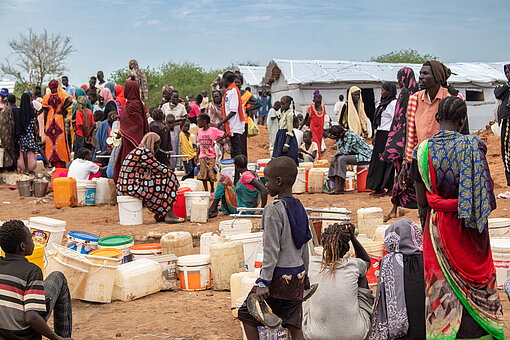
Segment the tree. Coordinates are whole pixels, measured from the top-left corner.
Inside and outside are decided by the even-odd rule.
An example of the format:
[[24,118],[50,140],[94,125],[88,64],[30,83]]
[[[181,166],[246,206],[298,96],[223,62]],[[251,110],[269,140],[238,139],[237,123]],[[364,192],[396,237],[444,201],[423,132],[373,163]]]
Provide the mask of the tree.
[[43,82],[50,76],[61,76],[66,69],[65,60],[74,50],[69,37],[58,34],[48,33],[45,28],[40,34],[30,29],[26,35],[20,33],[18,39],[13,39],[8,43],[12,50],[11,55],[0,64],[0,70],[5,74],[14,76],[19,83],[26,88],[29,87],[30,79],[34,85],[38,85],[42,87]]
[[430,54],[421,54],[417,51],[413,49],[406,49],[404,50],[394,51],[381,55],[377,57],[372,57],[371,61],[375,62],[388,63],[406,63],[421,64],[429,60],[437,60],[437,57]]

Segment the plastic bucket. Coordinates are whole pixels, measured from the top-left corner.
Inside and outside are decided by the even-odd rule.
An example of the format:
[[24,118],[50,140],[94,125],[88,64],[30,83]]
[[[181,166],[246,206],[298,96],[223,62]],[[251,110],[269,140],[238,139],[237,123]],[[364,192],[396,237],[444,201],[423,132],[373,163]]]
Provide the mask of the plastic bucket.
[[301,167],[298,167],[298,171],[296,179],[292,187],[292,193],[296,194],[300,194],[306,192],[306,169]]
[[371,260],[371,265],[367,272],[366,276],[369,284],[377,284],[378,280],[379,273],[380,267],[380,263],[383,257],[385,252],[385,248],[384,243],[380,242],[361,242],[363,246],[367,252]]
[[220,232],[220,236],[228,236],[251,233],[252,226],[252,222],[249,220],[245,220],[242,219],[238,220],[225,220],[220,222],[219,227]]
[[356,188],[356,184],[355,173],[350,171],[348,171],[346,172],[345,189],[343,190],[348,191],[354,191]]
[[490,237],[510,237],[510,218],[489,218],[488,220],[488,224]]
[[247,165],[247,169],[252,171],[256,171],[257,165],[257,163],[255,162],[248,162]]
[[123,257],[121,263],[126,263],[132,261],[132,255],[130,249],[134,244],[133,237],[126,235],[116,235],[112,236],[106,237],[100,239],[98,243],[99,249],[104,248],[114,248],[118,249],[122,251]]
[[365,192],[370,191],[372,190],[366,188],[366,181],[368,173],[369,167],[368,165],[358,165],[356,169],[356,173],[357,191],[360,192]]
[[123,254],[121,250],[116,248],[101,248],[103,249],[99,249],[91,251],[88,255],[89,256],[93,256],[105,258],[109,258],[116,259],[117,263],[121,265],[123,258]]
[[91,302],[110,303],[112,299],[113,285],[116,271],[119,263],[117,259],[113,258],[86,255],[86,257],[91,263],[89,266],[89,272],[86,277],[78,288],[74,297],[78,299]]
[[77,186],[77,196],[78,206],[83,206],[85,205],[86,189],[86,184],[81,182],[83,182],[84,181],[78,181]]
[[233,183],[235,174],[235,168],[233,167],[226,167],[221,169],[221,174],[226,176],[230,178],[232,181]]
[[66,222],[59,220],[46,217],[41,217],[31,217],[29,220],[29,227],[31,231],[34,242],[45,246],[51,243],[55,243],[61,246],[65,230]]
[[314,169],[309,169],[308,182],[308,192],[311,193],[322,193],[324,184],[324,172],[323,170],[319,168],[320,169],[312,168]]
[[110,192],[108,180],[107,178],[94,178],[93,180],[96,184],[95,203],[96,205],[101,204],[106,204],[110,202]]
[[210,289],[212,285],[211,274],[211,260],[209,255],[188,255],[186,256],[178,257],[177,262],[181,289],[189,291]]
[[86,188],[85,205],[95,205],[96,203],[96,190],[97,182],[95,181],[88,181]]
[[192,205],[195,204],[204,204],[208,207],[209,205],[210,193],[206,191],[195,191],[189,192],[189,191],[184,193],[185,200],[186,204],[186,217],[187,219],[191,219],[192,209]]
[[146,258],[157,262],[160,264],[162,271],[162,277],[163,281],[162,290],[169,290],[177,288],[177,257],[172,254],[165,255],[149,256]]
[[232,158],[228,159],[224,159],[220,161],[220,167],[221,169],[229,167],[234,167],[234,159]]
[[254,233],[251,233],[234,235],[230,236],[230,240],[235,241],[241,241],[243,248],[245,265],[248,271],[252,272],[255,268],[257,254],[262,253],[263,232],[258,232]]
[[266,167],[267,165],[271,160],[272,159],[260,159],[258,160],[257,161],[257,167],[258,169],[262,169]]
[[186,218],[186,204],[185,200],[184,193],[192,191],[193,190],[187,187],[180,187],[177,192],[177,197],[175,202],[173,206],[173,211],[174,213],[177,217]]
[[157,255],[161,255],[161,244],[159,243],[151,243],[149,244],[145,244],[133,245],[131,248],[131,252],[134,261],[139,260],[143,258],[148,258]]
[[117,196],[118,207],[119,215],[119,221],[121,225],[138,225],[143,224],[143,218],[142,201],[137,198],[129,196]]
[[68,240],[67,247],[78,252],[82,254],[88,254],[92,251],[98,249],[99,236],[90,233],[78,231],[70,231],[67,236]]
[[502,289],[505,281],[507,279],[510,266],[510,238],[491,238],[490,241],[492,253],[493,260],[496,271],[496,278],[497,288]]
[[19,196],[22,197],[28,197],[32,196],[32,189],[31,191],[32,181],[30,180],[17,180],[16,183],[18,190]]

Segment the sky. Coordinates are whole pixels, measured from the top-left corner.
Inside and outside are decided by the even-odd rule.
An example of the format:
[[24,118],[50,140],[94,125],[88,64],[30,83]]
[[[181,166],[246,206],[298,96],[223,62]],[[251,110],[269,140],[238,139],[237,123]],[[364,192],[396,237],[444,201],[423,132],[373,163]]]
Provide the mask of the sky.
[[401,0],[321,1],[283,1],[265,0],[260,1],[224,0],[169,1],[157,0],[90,0],[86,1],[34,0],[0,0],[0,59],[12,58],[8,42],[31,28],[38,32],[45,28],[50,32],[69,36],[76,51],[70,55],[66,61],[71,84],[81,85],[99,70],[103,70],[107,78],[114,70],[127,66],[130,59],[137,59],[141,67],[155,67],[170,61],[177,62],[190,61],[209,69],[223,68],[231,64],[251,62],[266,66],[271,59],[326,59],[366,61],[373,57],[395,50],[412,48],[422,53],[429,53],[446,62],[473,61],[510,61],[510,0],[438,0],[416,1]]

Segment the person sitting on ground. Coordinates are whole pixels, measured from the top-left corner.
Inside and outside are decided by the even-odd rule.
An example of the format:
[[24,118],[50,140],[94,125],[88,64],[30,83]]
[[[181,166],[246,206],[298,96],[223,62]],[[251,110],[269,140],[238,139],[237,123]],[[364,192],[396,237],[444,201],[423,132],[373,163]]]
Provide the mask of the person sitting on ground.
[[384,256],[380,264],[380,273],[378,277],[377,294],[372,319],[369,340],[405,339],[425,339],[425,301],[423,255],[423,241],[422,234],[417,225],[407,219],[402,219],[395,222],[386,229],[384,243],[388,254]]
[[[0,258],[0,275],[2,279],[2,294],[0,294],[0,305],[2,309],[2,316],[0,320],[0,339],[40,339],[44,336],[51,340],[72,339],[72,310],[71,299],[66,278],[61,272],[56,271],[49,274],[44,281],[41,269],[36,265],[27,261],[26,256],[32,255],[35,247],[29,228],[20,220],[11,220],[2,224],[0,228],[0,246],[5,253],[5,257]],[[54,331],[46,324],[53,312],[53,319]]]
[[165,122],[165,117],[161,109],[157,108],[153,110],[151,115],[154,121],[154,123],[150,125],[150,131],[157,133],[160,137],[161,141],[160,147],[156,155],[156,159],[161,163],[168,167],[169,165],[169,157],[171,153],[172,149],[170,138],[170,129]]
[[159,135],[153,132],[149,132],[142,139],[138,147],[133,150],[126,156],[121,165],[118,180],[117,187],[119,195],[123,195],[135,197],[143,201],[143,205],[156,214],[154,219],[158,222],[174,223],[185,221],[173,214],[172,208],[177,196],[178,181],[173,171],[166,166],[158,162],[154,155],[157,153],[160,143],[160,139]]
[[[182,159],[184,166],[185,175],[182,179],[193,178],[194,176],[195,162],[194,158],[198,155],[195,150],[197,146],[192,143],[191,135],[189,131],[190,127],[190,121],[191,120],[187,119],[181,122],[181,131],[179,136],[180,140],[181,154],[188,156]],[[171,115],[167,116],[170,117]]]
[[[309,289],[310,283],[307,275],[309,258],[308,242],[311,238],[307,213],[300,201],[292,196],[292,187],[297,177],[297,167],[294,161],[288,157],[279,157],[270,161],[264,169],[267,190],[271,196],[279,196],[266,206],[262,218],[263,240],[263,262],[260,275],[256,282],[258,285],[252,289],[251,294],[256,294],[256,299],[266,302],[275,314],[282,319],[281,325],[289,330],[293,340],[304,340],[302,329],[302,302],[305,289]],[[257,326],[263,326],[248,310],[249,296],[238,311],[238,318],[243,324],[248,340],[259,339]],[[255,314],[258,318],[264,320],[264,315]]]
[[337,141],[337,153],[331,157],[328,175],[328,177],[334,181],[334,189],[330,194],[343,194],[344,192],[347,164],[356,165],[364,165],[368,164],[371,158],[371,149],[361,137],[352,131],[344,129],[341,125],[331,126],[329,137]]
[[318,157],[318,147],[316,143],[312,141],[312,132],[310,131],[305,131],[303,137],[303,142],[300,146],[299,151],[300,159],[301,159],[305,162],[313,162],[317,161]]
[[215,218],[218,214],[218,205],[221,201],[220,211],[227,215],[238,213],[238,207],[257,208],[260,202],[263,209],[267,201],[267,191],[255,171],[247,170],[248,161],[245,155],[239,155],[234,158],[234,164],[237,172],[241,174],[240,178],[235,189],[231,178],[226,175],[222,175],[218,184],[214,195],[214,199],[208,211],[209,218]]
[[93,162],[92,161],[93,154],[91,150],[87,148],[82,148],[77,151],[74,159],[71,163],[69,167],[68,177],[72,177],[77,180],[88,180],[94,177],[99,177],[100,166]]
[[215,144],[227,136],[223,131],[222,131],[214,127],[209,126],[210,118],[207,114],[199,114],[197,121],[199,129],[197,138],[199,147],[198,152],[198,156],[200,164],[200,170],[196,178],[203,181],[204,191],[208,191],[208,187],[207,182],[210,182],[210,192],[214,194],[214,183],[217,179],[214,169],[216,162],[217,154]]
[[[326,228],[322,236],[323,253],[322,257],[315,256],[311,258],[309,270],[310,283],[318,283],[318,288],[314,295],[303,304],[303,332],[306,339],[351,339],[365,339],[370,329],[370,325],[374,296],[368,285],[366,274],[371,262],[369,255],[354,234],[354,225],[350,223],[344,224],[336,223]],[[356,257],[344,256],[349,252],[350,242],[352,242]],[[336,317],[326,317],[332,315]]]

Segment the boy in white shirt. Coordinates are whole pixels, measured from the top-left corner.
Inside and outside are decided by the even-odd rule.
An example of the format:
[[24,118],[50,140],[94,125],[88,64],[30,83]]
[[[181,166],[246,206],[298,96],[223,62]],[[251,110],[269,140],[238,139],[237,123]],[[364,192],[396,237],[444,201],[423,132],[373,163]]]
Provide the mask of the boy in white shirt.
[[86,148],[82,148],[78,150],[75,159],[71,163],[69,168],[68,177],[73,177],[77,180],[89,180],[91,175],[97,175],[100,170],[99,166],[91,161],[92,159],[92,151]]

